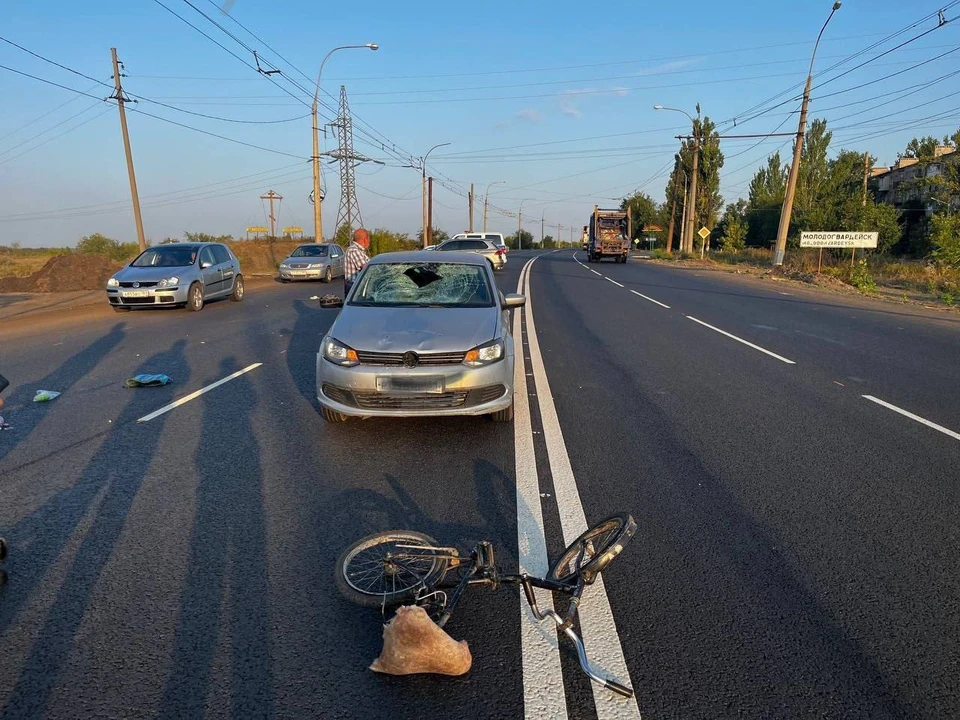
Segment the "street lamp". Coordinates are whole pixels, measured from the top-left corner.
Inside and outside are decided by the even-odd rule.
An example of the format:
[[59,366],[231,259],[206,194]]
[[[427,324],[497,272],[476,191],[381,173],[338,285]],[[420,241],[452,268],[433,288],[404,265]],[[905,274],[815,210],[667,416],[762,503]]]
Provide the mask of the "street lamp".
[[793,160],[790,171],[778,229],[773,261],[775,266],[783,266],[787,239],[796,190],[797,181],[803,146],[812,81],[812,76],[815,58],[820,41],[828,24],[842,3],[838,1],[833,4],[832,9],[819,34],[813,50],[804,92],[797,136],[795,143]]
[[489,183],[484,194],[484,202],[483,225],[483,231],[486,232],[487,230],[487,220],[488,200],[488,196],[490,188],[495,185],[500,184],[506,184],[506,181],[496,181]]
[[452,144],[447,142],[432,146],[421,159],[422,183],[422,208],[423,236],[422,243],[424,248],[431,244],[432,236],[432,204],[428,209],[427,194],[426,163],[429,156],[435,149]]
[[322,242],[322,209],[320,179],[319,134],[318,109],[318,98],[323,68],[327,60],[335,52],[346,49],[368,49],[375,51],[379,49],[379,45],[375,43],[368,43],[363,45],[346,45],[333,48],[324,58],[319,69],[312,106],[313,153],[312,157],[313,177],[313,198],[314,208],[315,242]]
[[696,120],[686,111],[661,105],[655,105],[653,109],[680,112],[689,118],[693,126],[694,148],[692,174],[689,183],[689,193],[692,205],[689,213],[685,212],[686,221],[681,232],[681,252],[693,252],[693,240],[695,229],[699,166],[700,144],[700,106],[698,102],[696,106],[697,114]]
[[522,199],[520,203],[518,214],[518,225],[517,246],[517,250],[522,249],[522,209],[523,203],[530,199]]

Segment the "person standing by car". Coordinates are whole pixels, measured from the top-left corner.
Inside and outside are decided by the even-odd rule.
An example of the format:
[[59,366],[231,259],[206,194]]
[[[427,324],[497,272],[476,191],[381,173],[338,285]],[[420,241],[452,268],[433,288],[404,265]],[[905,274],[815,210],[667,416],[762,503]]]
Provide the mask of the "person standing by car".
[[359,228],[354,232],[352,241],[345,251],[344,268],[344,296],[348,294],[357,276],[370,259],[366,252],[370,244],[369,233],[363,228]]

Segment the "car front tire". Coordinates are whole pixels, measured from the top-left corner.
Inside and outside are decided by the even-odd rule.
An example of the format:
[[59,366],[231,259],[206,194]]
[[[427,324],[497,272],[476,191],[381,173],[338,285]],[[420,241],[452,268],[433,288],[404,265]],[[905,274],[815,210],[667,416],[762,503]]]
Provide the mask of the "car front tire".
[[244,299],[245,289],[242,275],[237,275],[234,282],[234,286],[230,298],[234,302],[240,302]]
[[512,402],[507,408],[495,412],[490,415],[491,420],[495,422],[511,422],[514,418],[514,403]]
[[188,300],[186,306],[187,310],[194,312],[198,312],[204,308],[204,296],[203,289],[199,282],[195,282],[190,287],[188,294]]

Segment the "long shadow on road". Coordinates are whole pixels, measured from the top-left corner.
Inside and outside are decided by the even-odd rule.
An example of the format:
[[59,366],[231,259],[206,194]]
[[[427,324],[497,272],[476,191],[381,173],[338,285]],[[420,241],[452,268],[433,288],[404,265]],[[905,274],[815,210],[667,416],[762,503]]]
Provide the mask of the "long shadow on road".
[[[232,682],[216,683],[220,695],[232,692],[229,715],[241,718],[272,716],[272,708],[266,537],[260,451],[249,415],[259,401],[252,384],[243,376],[232,383],[231,391],[238,400],[227,404],[205,403],[201,426],[203,430],[195,458],[198,479],[196,516],[191,537],[187,577],[182,598],[171,668],[160,710],[160,717],[203,717],[209,697],[219,639],[229,640],[233,658],[227,664],[233,671]],[[220,377],[241,369],[234,357],[221,362]],[[221,627],[230,628],[227,637],[221,639]],[[220,613],[227,612],[226,623]]]
[[[34,384],[26,385],[20,384],[7,400],[9,406],[13,407],[20,406],[14,418],[9,418],[15,425],[15,432],[2,434],[9,437],[0,437],[0,441],[8,441],[0,444],[0,459],[1,461],[14,446],[13,437],[20,446],[46,417],[48,409],[32,402],[32,397],[36,389],[44,389],[62,392],[68,391],[88,374],[111,352],[126,338],[126,327],[125,323],[117,323],[104,335],[79,352],[73,355],[58,368]],[[11,383],[16,384],[17,379],[10,377]]]
[[[146,428],[135,423],[141,407],[131,398],[117,422],[117,429],[107,437],[74,484],[60,491],[39,508],[5,532],[14,549],[9,566],[11,583],[5,590],[0,607],[0,637],[16,620],[21,610],[31,599],[41,580],[50,570],[89,514],[89,526],[43,624],[36,632],[29,656],[23,666],[16,684],[0,712],[0,717],[23,718],[44,717],[46,705],[73,647],[75,636],[86,611],[93,591],[123,529],[127,515],[149,469],[167,416],[161,416]],[[184,358],[185,341],[179,340],[170,348],[144,361],[137,372],[147,372],[151,367],[186,366]],[[171,385],[155,391],[159,400],[168,402],[175,392]],[[91,352],[88,362],[113,345],[105,338],[98,342],[108,345]],[[117,325],[110,337],[121,332]]]

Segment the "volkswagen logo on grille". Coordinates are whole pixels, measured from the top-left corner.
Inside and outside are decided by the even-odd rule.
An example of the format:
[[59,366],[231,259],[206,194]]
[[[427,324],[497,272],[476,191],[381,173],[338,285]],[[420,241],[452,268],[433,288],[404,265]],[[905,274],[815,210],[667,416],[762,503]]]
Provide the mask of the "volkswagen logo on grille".
[[408,351],[402,356],[403,365],[408,368],[414,368],[418,366],[419,362],[419,357],[416,352]]
[[138,282],[134,282],[131,287],[138,288],[140,287],[140,283]]

